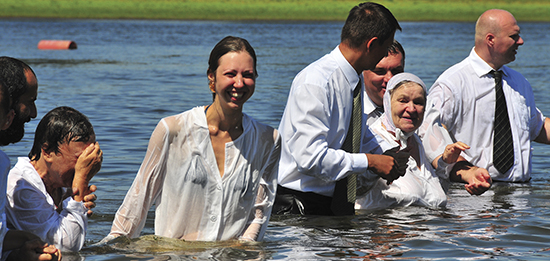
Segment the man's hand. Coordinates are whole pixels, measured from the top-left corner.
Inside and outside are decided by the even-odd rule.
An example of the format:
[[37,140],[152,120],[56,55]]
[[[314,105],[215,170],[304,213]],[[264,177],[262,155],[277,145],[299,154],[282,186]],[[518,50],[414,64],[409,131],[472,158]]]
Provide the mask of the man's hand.
[[389,150],[385,152],[381,155],[375,154],[366,154],[368,159],[369,165],[369,169],[387,181],[387,184],[389,184],[400,177],[404,175],[406,171],[408,159],[410,155],[408,152],[398,151],[398,147]]
[[465,150],[470,148],[469,146],[462,142],[458,142],[451,144],[447,145],[442,155],[442,157],[443,161],[449,164],[456,163],[459,158],[461,152]]
[[[95,185],[91,185],[90,187],[89,185],[88,191],[89,193],[83,197],[83,202],[85,207],[88,208],[88,212],[87,213],[88,217],[92,215],[94,213],[92,212],[94,211],[90,210],[96,206],[95,200],[97,200],[97,196],[95,194],[91,194],[96,191],[97,187]],[[73,195],[73,198],[77,193],[78,195],[78,189],[72,191]]]
[[465,189],[472,195],[481,195],[490,188],[492,184],[492,180],[487,170],[485,169],[474,166],[466,171],[470,173],[465,175],[469,180],[466,182],[469,183],[465,185]]
[[466,183],[465,188],[471,195],[481,195],[490,188],[492,184],[492,180],[487,170],[473,165],[467,161],[458,161],[453,168],[450,174],[451,180]]
[[88,186],[89,182],[95,175],[100,170],[102,162],[103,157],[103,153],[99,146],[100,145],[96,142],[89,145],[83,152],[79,157],[75,166],[75,175],[73,181],[72,187],[75,201],[83,201],[84,197],[92,192]]
[[7,260],[26,260],[33,261],[38,260],[36,261],[49,260],[61,260],[61,253],[59,249],[52,245],[45,244],[39,239],[33,239],[35,240],[28,241],[19,249],[12,251],[9,256]]

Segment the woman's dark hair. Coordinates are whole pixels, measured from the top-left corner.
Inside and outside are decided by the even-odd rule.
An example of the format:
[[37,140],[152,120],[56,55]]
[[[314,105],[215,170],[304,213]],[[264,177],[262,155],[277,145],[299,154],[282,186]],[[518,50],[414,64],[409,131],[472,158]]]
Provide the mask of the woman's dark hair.
[[45,152],[59,152],[59,146],[64,143],[81,141],[86,143],[94,135],[94,131],[92,125],[86,116],[73,108],[64,106],[60,107],[57,107],[46,114],[39,123],[36,129],[34,143],[32,148],[28,156],[31,160],[35,161],[39,159],[43,148]]
[[397,30],[402,30],[398,22],[391,12],[385,7],[379,4],[370,2],[365,2],[351,9],[341,33],[341,42],[345,43],[353,48],[358,48],[367,41],[375,37],[380,38],[380,43],[384,42]]
[[[257,60],[255,52],[253,48],[246,39],[241,38],[232,36],[227,36],[217,43],[215,47],[211,51],[208,63],[207,75],[211,74],[209,73],[215,74],[217,69],[219,65],[219,59],[224,55],[230,52],[236,52],[245,51],[249,53],[253,60],[254,76],[257,77],[258,75],[256,64],[257,64]],[[212,95],[215,97],[215,94]]]

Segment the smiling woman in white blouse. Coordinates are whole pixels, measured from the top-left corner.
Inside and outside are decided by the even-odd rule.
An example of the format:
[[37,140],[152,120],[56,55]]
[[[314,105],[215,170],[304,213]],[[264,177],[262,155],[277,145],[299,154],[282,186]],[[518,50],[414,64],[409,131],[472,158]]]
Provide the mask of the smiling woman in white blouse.
[[211,52],[207,73],[210,89],[214,97],[212,105],[199,106],[179,114],[162,119],[152,133],[145,158],[130,189],[115,216],[110,234],[103,241],[122,235],[132,238],[140,236],[150,207],[155,204],[155,235],[188,240],[213,241],[237,239],[255,241],[261,240],[267,227],[275,195],[277,166],[280,152],[279,138],[276,130],[255,120],[243,113],[243,105],[254,93],[257,74],[255,51],[245,39],[229,36],[220,41]]

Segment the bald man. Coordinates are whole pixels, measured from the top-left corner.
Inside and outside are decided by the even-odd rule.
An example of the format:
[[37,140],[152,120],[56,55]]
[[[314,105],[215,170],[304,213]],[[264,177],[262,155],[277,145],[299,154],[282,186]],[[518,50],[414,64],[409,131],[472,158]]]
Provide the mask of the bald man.
[[[524,42],[520,35],[520,29],[513,15],[507,11],[494,9],[485,12],[480,16],[476,24],[475,45],[467,58],[446,70],[436,81],[430,90],[424,123],[421,129],[421,134],[428,158],[434,161],[447,145],[458,139],[472,147],[461,155],[472,164],[486,169],[494,181],[519,182],[526,182],[530,180],[531,168],[531,141],[549,144],[550,120],[544,117],[535,105],[534,94],[528,81],[518,72],[504,65],[515,60],[517,50]],[[446,127],[450,135],[445,139],[433,136],[434,130],[442,126]],[[500,133],[508,134],[504,139],[501,146],[496,140],[501,140]],[[501,97],[503,93],[505,98],[497,100],[497,96]],[[501,115],[509,117],[501,121]],[[501,71],[500,76],[492,71]]]

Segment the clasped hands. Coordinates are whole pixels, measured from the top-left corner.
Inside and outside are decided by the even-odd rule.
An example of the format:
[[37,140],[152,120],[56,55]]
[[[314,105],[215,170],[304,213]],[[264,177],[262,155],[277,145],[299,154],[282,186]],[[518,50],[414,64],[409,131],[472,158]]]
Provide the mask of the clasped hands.
[[400,177],[405,175],[407,168],[407,163],[409,159],[410,153],[403,151],[399,151],[399,147],[395,147],[391,149],[386,151],[382,155],[372,154],[367,154],[369,165],[369,169],[378,175],[383,179],[385,179],[388,185]]

